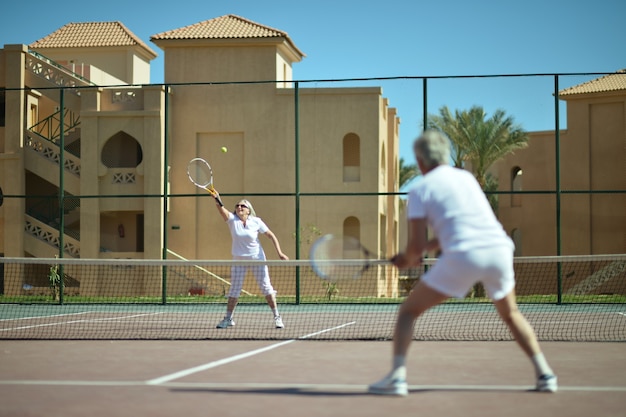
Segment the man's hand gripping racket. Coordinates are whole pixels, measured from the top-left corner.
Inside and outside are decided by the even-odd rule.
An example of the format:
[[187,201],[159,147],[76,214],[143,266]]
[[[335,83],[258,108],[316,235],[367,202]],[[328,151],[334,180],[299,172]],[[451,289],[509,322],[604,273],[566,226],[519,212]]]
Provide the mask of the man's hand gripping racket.
[[391,264],[392,260],[382,259],[375,259],[374,254],[365,248],[356,238],[345,236],[325,235],[314,242],[310,251],[310,259],[311,265],[315,273],[323,279],[333,281],[347,278],[356,279],[360,277],[371,267],[377,265],[384,265]]
[[188,164],[187,171],[190,181],[199,188],[206,190],[215,198],[219,205],[223,207],[223,204],[218,194],[215,190],[213,184],[213,175],[211,166],[207,161],[201,158],[193,158]]

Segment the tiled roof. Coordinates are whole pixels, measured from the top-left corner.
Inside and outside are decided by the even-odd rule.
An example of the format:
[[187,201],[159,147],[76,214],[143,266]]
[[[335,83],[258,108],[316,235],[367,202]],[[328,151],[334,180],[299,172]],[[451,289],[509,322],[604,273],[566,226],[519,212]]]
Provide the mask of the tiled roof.
[[76,48],[134,46],[139,46],[155,57],[158,55],[145,43],[127,28],[119,21],[111,22],[98,22],[68,23],[56,31],[49,35],[34,42],[29,46],[34,49],[47,48]]
[[164,40],[207,39],[232,39],[263,38],[284,38],[300,55],[305,56],[293,43],[286,32],[263,25],[257,23],[236,15],[231,14],[204,21],[177,29],[172,30],[156,34],[151,36],[152,41]]
[[606,92],[626,90],[626,69],[622,69],[613,74],[609,74],[593,80],[574,86],[564,89],[559,92],[559,97],[582,94]]

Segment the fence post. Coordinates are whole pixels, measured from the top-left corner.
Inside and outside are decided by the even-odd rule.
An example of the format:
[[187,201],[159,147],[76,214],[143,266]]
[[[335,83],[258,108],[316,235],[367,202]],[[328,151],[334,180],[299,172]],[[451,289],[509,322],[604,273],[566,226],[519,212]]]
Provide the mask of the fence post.
[[[295,235],[295,257],[298,261],[300,258],[300,171],[299,173],[300,166],[299,155],[300,151],[299,134],[299,83],[297,80],[294,85],[294,120],[295,159],[295,228],[296,226]],[[300,266],[297,264],[295,272],[295,303],[300,305]]]
[[[65,202],[64,179],[64,127],[62,123],[65,114],[64,101],[64,90],[62,87],[60,90],[60,101],[59,101],[61,121],[59,143],[60,150],[59,159],[59,213],[59,258],[63,259],[64,251],[64,233],[65,223],[64,219],[65,215]],[[60,281],[59,284],[59,304],[64,304],[64,265],[60,263],[59,270]]]
[[[554,79],[554,95],[555,117],[555,159],[556,199],[556,250],[557,256],[561,256],[561,194],[560,171],[560,132],[559,91],[559,79],[558,74],[555,74]],[[557,304],[562,304],[562,266],[561,262],[557,262]]]
[[[165,137],[163,153],[164,157],[163,168],[164,172],[163,189],[163,242],[162,259],[167,259],[168,247],[167,243],[168,231],[167,227],[168,223],[168,195],[169,191],[168,187],[169,177],[169,172],[168,168],[169,162],[169,107],[169,86],[166,84],[164,88],[165,95],[164,100],[164,133]],[[162,285],[161,304],[167,304],[167,265],[162,265]]]

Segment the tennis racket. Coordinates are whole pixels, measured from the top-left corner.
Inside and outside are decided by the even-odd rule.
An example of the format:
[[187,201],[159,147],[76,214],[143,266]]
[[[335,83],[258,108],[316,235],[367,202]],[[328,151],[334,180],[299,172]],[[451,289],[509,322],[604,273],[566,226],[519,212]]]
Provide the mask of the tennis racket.
[[309,257],[313,271],[321,278],[326,280],[335,281],[342,279],[356,279],[360,277],[372,266],[390,264],[391,260],[385,260],[375,259],[374,254],[364,247],[357,238],[347,236],[325,235],[315,241],[311,247]]
[[[187,171],[190,181],[199,188],[204,189],[213,195],[214,190],[213,181],[213,173],[210,164],[205,160],[201,158],[193,158],[188,164]],[[219,205],[223,207],[223,203],[219,197],[214,196]]]

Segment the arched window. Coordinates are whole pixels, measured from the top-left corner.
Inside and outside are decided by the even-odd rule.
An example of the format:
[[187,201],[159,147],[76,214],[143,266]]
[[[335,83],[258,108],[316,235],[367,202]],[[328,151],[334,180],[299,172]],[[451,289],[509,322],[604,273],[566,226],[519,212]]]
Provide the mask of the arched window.
[[514,167],[511,171],[511,189],[514,193],[511,196],[511,207],[520,207],[522,203],[522,194],[515,194],[515,192],[522,191],[523,187],[522,186],[522,176],[523,172],[520,167]]
[[110,137],[103,147],[101,155],[101,160],[104,165],[109,168],[133,168],[138,166],[143,160],[143,156],[141,146],[133,137],[124,132],[120,132]]
[[343,235],[346,236],[353,237],[360,241],[360,223],[359,219],[353,216],[349,216],[344,220],[343,229]]
[[360,181],[360,140],[359,136],[353,133],[349,133],[343,137],[343,172],[344,182],[356,182]]
[[393,180],[394,186],[394,191],[396,191],[396,193],[399,189],[399,169],[400,171],[399,164],[399,158],[395,158],[394,167],[394,182]]
[[387,178],[386,171],[386,156],[385,147],[383,143],[381,150],[380,171],[380,179],[383,184],[386,184],[386,176]]
[[522,235],[521,230],[517,229],[513,229],[511,233],[511,237],[515,245],[514,256],[522,256]]
[[[360,221],[355,216],[350,216],[345,219],[343,225],[343,235],[346,237],[352,237],[360,241]],[[346,259],[356,259],[362,256],[359,247],[355,245],[348,240],[344,240],[343,257]]]

